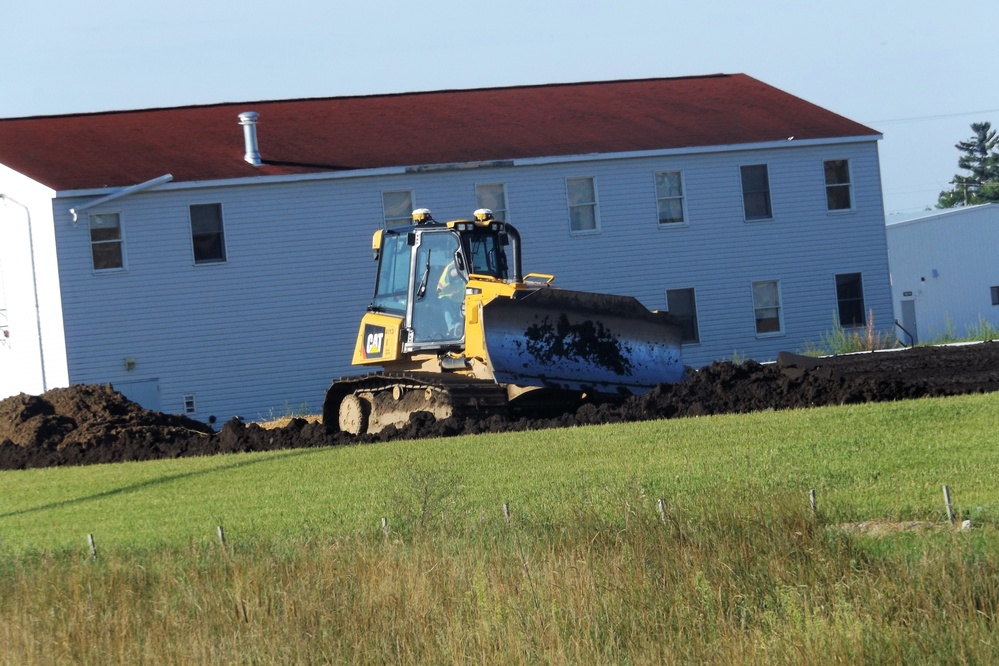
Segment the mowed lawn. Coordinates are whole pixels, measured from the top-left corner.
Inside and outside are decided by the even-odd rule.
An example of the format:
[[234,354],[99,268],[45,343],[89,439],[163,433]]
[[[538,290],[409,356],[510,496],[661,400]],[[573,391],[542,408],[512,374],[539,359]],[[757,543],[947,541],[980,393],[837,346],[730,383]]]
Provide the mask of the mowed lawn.
[[957,518],[993,524],[999,516],[999,443],[995,428],[999,393],[948,398],[502,434],[83,467],[0,472],[0,552],[88,550],[87,537],[92,533],[99,549],[174,546],[217,540],[220,525],[228,540],[378,533],[386,520],[390,531],[406,531],[432,513],[466,525],[501,516],[506,503],[512,518],[552,524],[572,520],[582,502],[593,511],[617,515],[622,508],[655,513],[660,497],[678,513],[728,501],[740,493],[808,506],[810,489],[816,491],[818,510],[826,520],[838,522],[918,520],[943,522],[946,518],[942,487],[948,484]]

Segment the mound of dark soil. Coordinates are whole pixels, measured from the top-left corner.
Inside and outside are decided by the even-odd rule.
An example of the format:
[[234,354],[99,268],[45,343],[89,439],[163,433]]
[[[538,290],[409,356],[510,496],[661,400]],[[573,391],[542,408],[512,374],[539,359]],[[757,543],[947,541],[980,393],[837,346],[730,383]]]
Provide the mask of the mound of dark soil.
[[212,437],[212,430],[209,426],[186,417],[149,411],[128,400],[109,386],[79,385],[73,387],[53,389],[40,396],[19,395],[0,401],[0,468],[4,469],[147,459],[176,456],[192,448],[196,450]]
[[285,428],[269,429],[232,419],[216,433],[209,426],[185,417],[144,410],[107,386],[82,385],[51,390],[40,396],[20,395],[0,401],[0,469],[19,469],[60,465],[73,465],[344,444],[535,429],[679,417],[894,400],[999,391],[999,343],[976,344],[848,355],[821,359],[782,354],[775,364],[717,362],[696,371],[691,370],[688,382],[661,385],[647,394],[612,404],[587,404],[572,413],[549,419],[508,419],[496,416],[480,419],[449,419],[437,421],[427,413],[416,414],[405,428],[391,427],[378,434],[355,437],[340,433],[330,436],[322,425],[295,418]]

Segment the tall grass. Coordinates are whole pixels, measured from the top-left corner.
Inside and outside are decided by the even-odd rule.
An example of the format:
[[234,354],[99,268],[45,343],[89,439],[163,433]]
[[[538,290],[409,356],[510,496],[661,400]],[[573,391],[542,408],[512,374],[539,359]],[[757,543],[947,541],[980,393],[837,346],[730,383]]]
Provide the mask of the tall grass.
[[944,332],[937,334],[931,330],[930,340],[924,344],[945,344],[959,342],[989,341],[999,339],[999,330],[982,315],[976,324],[967,325],[963,334],[959,334],[949,314],[945,318]]
[[945,529],[917,537],[907,534],[877,540],[845,531],[808,512],[796,498],[765,497],[755,488],[717,494],[698,506],[668,506],[661,521],[645,495],[622,489],[613,511],[602,511],[583,501],[572,503],[572,520],[555,524],[542,515],[518,515],[508,526],[501,516],[484,518],[474,526],[427,525],[404,536],[377,532],[340,537],[329,535],[251,540],[227,548],[194,544],[164,549],[122,549],[92,561],[67,553],[0,558],[0,660],[6,664],[211,663],[542,663],[753,664],[995,663],[999,656],[999,539],[992,529],[964,532]]
[[[866,325],[862,327],[844,327],[839,323],[838,315],[834,312],[832,329],[821,334],[819,343],[807,341],[801,351],[804,355],[818,356],[842,354],[889,349],[899,345],[899,341],[894,331],[879,331],[874,327],[873,310],[869,310]],[[967,325],[963,334],[958,332],[951,318],[947,314],[943,332],[931,331],[926,340],[919,342],[923,345],[948,344],[952,343],[999,340],[999,329],[981,315],[977,323]]]
[[868,312],[866,324],[861,327],[855,326],[845,327],[841,325],[837,312],[833,316],[833,327],[828,331],[823,333],[818,344],[807,342],[802,353],[817,356],[842,354],[889,349],[897,345],[897,339],[893,330],[887,331],[881,331],[876,328],[874,322],[873,309]]
[[986,341],[999,339],[999,330],[991,322],[980,316],[979,320],[977,324],[969,325],[966,330],[966,341]]

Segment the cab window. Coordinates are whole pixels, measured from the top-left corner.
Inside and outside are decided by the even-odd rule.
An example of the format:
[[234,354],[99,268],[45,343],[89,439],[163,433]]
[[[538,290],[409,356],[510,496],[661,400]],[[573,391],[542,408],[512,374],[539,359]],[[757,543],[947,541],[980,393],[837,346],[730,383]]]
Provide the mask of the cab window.
[[494,233],[477,233],[470,236],[468,252],[471,264],[469,272],[475,274],[485,275],[500,279],[507,279],[507,269],[504,251],[500,244],[500,237]]
[[375,293],[372,305],[375,309],[398,314],[405,314],[408,294],[410,263],[410,249],[407,243],[407,237],[403,234],[386,234],[383,240]]
[[412,325],[414,342],[450,342],[460,340],[464,333],[464,294],[467,277],[460,269],[460,263],[457,259],[459,248],[458,237],[451,233],[423,233],[420,238],[417,256]]

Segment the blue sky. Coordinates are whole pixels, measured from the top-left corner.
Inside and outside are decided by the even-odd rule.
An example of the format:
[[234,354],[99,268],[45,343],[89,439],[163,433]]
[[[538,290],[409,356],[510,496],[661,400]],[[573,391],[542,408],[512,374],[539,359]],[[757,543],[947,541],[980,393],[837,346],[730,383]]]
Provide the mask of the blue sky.
[[18,3],[5,2],[0,53],[0,114],[2,118],[214,103],[549,83],[742,72],[883,132],[880,148],[886,211],[889,221],[932,205],[958,169],[955,143],[971,136],[970,123],[987,120],[999,127],[999,88],[992,79],[999,8],[997,0],[934,1],[842,0],[835,3],[782,0],[675,2],[671,0],[619,0],[613,3],[584,0],[508,0],[499,4],[449,0],[344,2],[337,0],[177,0],[167,3],[103,0],[92,3],[40,0]]

